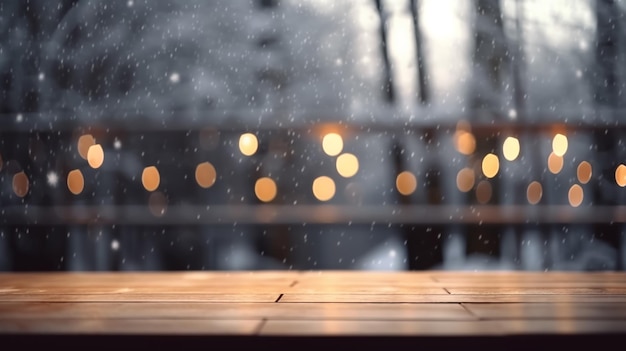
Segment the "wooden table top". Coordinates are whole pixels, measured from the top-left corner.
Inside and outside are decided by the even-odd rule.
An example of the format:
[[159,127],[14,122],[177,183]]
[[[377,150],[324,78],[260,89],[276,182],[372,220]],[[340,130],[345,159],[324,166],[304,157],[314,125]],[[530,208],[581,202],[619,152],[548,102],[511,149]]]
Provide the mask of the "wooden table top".
[[412,345],[464,347],[475,341],[482,346],[513,347],[511,340],[524,340],[525,350],[531,341],[537,344],[555,341],[560,344],[615,339],[626,342],[626,272],[515,272],[498,271],[476,272],[425,271],[413,272],[319,271],[224,271],[220,272],[118,272],[0,273],[0,345],[13,342],[23,346],[49,346],[56,342],[66,348],[71,345],[84,346],[108,342],[141,343],[145,346],[206,346],[214,342],[272,348],[306,345],[320,347],[362,344],[384,347]]

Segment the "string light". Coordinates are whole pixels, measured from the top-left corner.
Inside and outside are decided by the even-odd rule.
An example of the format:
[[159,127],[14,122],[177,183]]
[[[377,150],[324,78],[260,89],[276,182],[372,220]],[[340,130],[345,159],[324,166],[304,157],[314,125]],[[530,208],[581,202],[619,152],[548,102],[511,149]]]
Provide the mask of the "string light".
[[580,183],[585,184],[589,182],[592,176],[592,167],[590,163],[586,161],[583,161],[578,165],[577,170],[577,177]]
[[88,151],[91,146],[95,144],[95,140],[93,136],[90,134],[84,134],[79,137],[77,144],[78,154],[79,152],[80,157],[87,161],[88,158]]
[[562,170],[563,166],[563,159],[562,157],[557,155],[553,152],[551,152],[548,158],[548,168],[551,173],[556,174],[557,174]]
[[554,154],[561,157],[564,156],[567,151],[568,147],[568,140],[566,136],[560,133],[555,135],[552,142],[552,146]]
[[341,176],[345,178],[349,178],[355,175],[358,171],[359,167],[359,163],[358,159],[355,155],[348,153],[344,153],[339,156],[336,161],[336,168],[338,172]]
[[93,145],[92,145],[88,148],[87,157],[88,164],[93,168],[96,169],[102,166],[102,165],[104,161],[104,152],[102,146],[99,144],[95,144]]
[[154,166],[150,166],[143,169],[142,175],[142,184],[146,190],[151,192],[157,189],[160,183],[160,175],[158,169]]
[[527,190],[527,199],[530,204],[534,205],[540,202],[540,201],[542,197],[542,184],[537,181],[533,181],[528,185]]
[[397,175],[396,180],[396,187],[399,193],[403,195],[409,195],[413,193],[416,189],[417,185],[417,181],[415,176],[412,172],[408,171],[403,171]]
[[578,207],[582,202],[584,197],[584,193],[582,188],[579,184],[575,184],[570,187],[570,188],[568,192],[568,198],[569,202],[572,207]]
[[257,197],[260,201],[265,202],[270,202],[276,197],[277,193],[277,187],[275,181],[268,177],[262,177],[256,181],[254,190]]
[[83,175],[81,171],[76,169],[69,172],[67,176],[67,186],[69,190],[72,194],[77,195],[83,191],[84,187],[84,179]]
[[320,201],[327,201],[333,198],[336,190],[334,181],[330,177],[324,176],[320,176],[314,180],[312,187],[313,195]]
[[456,181],[457,188],[463,192],[468,192],[473,188],[475,181],[475,176],[474,171],[470,168],[465,168],[461,169],[457,174]]
[[255,154],[258,148],[258,140],[255,134],[249,133],[245,133],[240,136],[239,141],[239,148],[241,153],[246,156],[251,156]]
[[507,137],[504,142],[503,145],[503,155],[508,161],[512,161],[516,159],[518,156],[520,152],[520,144],[518,139],[514,137]]
[[322,148],[325,153],[330,156],[335,156],[339,154],[343,149],[343,141],[342,136],[336,133],[332,132],[325,135],[322,140]]
[[195,178],[198,185],[203,188],[209,188],[214,185],[217,176],[215,167],[209,162],[204,162],[197,165],[195,172]]
[[19,197],[25,197],[29,190],[30,184],[28,176],[22,171],[20,171],[13,176],[12,183],[12,187],[15,194]]
[[458,152],[465,155],[470,155],[474,153],[476,146],[476,141],[474,135],[470,132],[463,130],[459,130],[455,132],[454,137],[455,146]]
[[482,165],[482,169],[483,173],[487,178],[491,178],[495,177],[499,170],[499,161],[498,157],[494,154],[493,153],[489,153],[483,158]]

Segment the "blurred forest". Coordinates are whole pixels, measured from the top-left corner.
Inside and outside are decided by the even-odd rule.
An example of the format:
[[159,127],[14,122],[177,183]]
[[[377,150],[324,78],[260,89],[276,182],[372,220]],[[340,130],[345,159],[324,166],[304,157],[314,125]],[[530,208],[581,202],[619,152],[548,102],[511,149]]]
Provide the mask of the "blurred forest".
[[402,270],[623,270],[626,266],[626,38],[626,0],[541,1],[537,0],[309,0],[177,1],[155,0],[17,0],[0,2],[0,271],[317,269]]

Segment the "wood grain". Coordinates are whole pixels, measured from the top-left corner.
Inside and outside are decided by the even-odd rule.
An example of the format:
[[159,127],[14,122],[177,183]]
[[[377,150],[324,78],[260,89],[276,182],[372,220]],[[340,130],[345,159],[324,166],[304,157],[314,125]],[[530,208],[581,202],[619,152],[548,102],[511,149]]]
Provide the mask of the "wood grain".
[[69,338],[80,335],[199,335],[207,337],[220,336],[385,336],[389,337],[462,336],[486,338],[514,335],[620,335],[626,339],[626,272],[469,272],[427,271],[419,272],[315,271],[235,271],[231,272],[98,272],[0,273],[0,340],[17,335],[26,336],[57,335]]

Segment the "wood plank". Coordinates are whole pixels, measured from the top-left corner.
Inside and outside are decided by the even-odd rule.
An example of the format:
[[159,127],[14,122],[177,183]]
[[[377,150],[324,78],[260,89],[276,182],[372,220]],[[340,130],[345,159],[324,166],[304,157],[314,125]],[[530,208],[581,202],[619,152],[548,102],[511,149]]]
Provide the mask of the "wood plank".
[[520,294],[524,295],[529,294],[537,295],[542,294],[570,295],[579,294],[589,295],[600,294],[606,294],[613,295],[626,294],[626,288],[607,287],[571,288],[555,288],[536,286],[538,287],[513,287],[509,288],[495,287],[485,288],[487,287],[473,288],[446,288],[451,294],[494,295],[501,295]]
[[450,271],[439,271],[431,274],[431,278],[438,282],[452,282],[456,283],[467,282],[482,282],[486,281],[495,282],[582,282],[586,283],[593,282],[626,282],[626,272],[608,272],[604,271],[596,272],[541,272],[519,271],[484,271],[476,272],[470,271],[466,272]]
[[303,271],[296,277],[301,280],[316,281],[324,280],[329,281],[344,281],[346,280],[368,282],[366,281],[395,281],[399,280],[416,281],[433,281],[433,273],[438,271],[376,271],[342,270],[323,270],[321,271]]
[[144,294],[123,294],[118,294],[0,294],[0,302],[133,302],[137,303],[152,302],[194,302],[217,303],[273,303],[279,298],[280,294],[257,294],[235,293],[227,294],[223,293],[203,294],[195,294],[191,293],[183,294],[159,293],[155,294],[148,293]]
[[299,274],[287,272],[283,275],[273,272],[253,274],[225,272],[221,274],[214,272],[206,272],[189,273],[185,272],[169,273],[156,273],[152,272],[140,273],[133,273],[125,272],[113,273],[97,272],[93,273],[77,272],[68,272],[60,273],[53,272],[49,273],[0,273],[0,288],[19,288],[84,287],[106,287],[123,285],[130,287],[184,287],[207,286],[239,286],[243,285],[252,286],[290,286]]
[[144,335],[254,335],[262,324],[262,320],[233,320],[163,319],[129,319],[125,320],[92,318],[92,319],[0,319],[0,335],[9,333],[14,334],[61,334],[78,335],[82,334],[133,335],[139,334]]
[[365,321],[328,320],[318,321],[288,320],[268,320],[261,329],[260,335],[267,335],[330,336],[348,335],[387,336],[431,336],[478,335],[502,335],[505,331],[495,323],[486,323],[482,321],[378,321]]
[[6,302],[0,304],[0,319],[89,319],[93,318],[106,319],[225,319],[229,320],[240,319],[298,319],[303,320],[316,319],[329,320],[333,319],[380,320],[466,320],[477,319],[458,304],[342,304],[338,303],[324,304],[230,303],[132,303],[42,303]]
[[446,284],[432,281],[405,281],[403,280],[378,282],[380,281],[354,281],[349,279],[344,281],[336,280],[303,281],[301,280],[296,281],[292,286],[296,288],[327,287],[348,287],[352,286],[365,287],[386,287],[409,288],[441,288]]
[[208,272],[192,273],[118,273],[98,273],[48,273],[2,274],[6,284],[7,280],[14,286],[7,286],[0,288],[3,294],[23,294],[29,296],[39,294],[84,294],[88,295],[123,294],[130,294],[149,295],[178,293],[185,296],[205,293],[228,294],[239,294],[251,291],[278,294],[282,290],[277,287],[286,287],[292,284],[292,278],[301,274],[294,272],[285,272],[285,277],[275,272],[262,272],[255,274],[225,272],[221,273]]
[[508,334],[520,335],[537,334],[575,335],[592,334],[618,334],[626,337],[626,320],[612,320],[608,319],[602,320],[584,320],[562,319],[519,319],[517,320],[504,320],[484,321],[497,323]]
[[150,333],[154,334],[171,333],[251,335],[260,331],[266,335],[374,335],[399,336],[468,335],[472,336],[549,334],[626,333],[626,273],[610,272],[446,272],[284,271],[226,272],[110,272],[0,273],[0,333],[68,333],[72,335],[84,333],[125,334]]
[[445,295],[449,294],[442,287],[423,287],[401,286],[370,284],[365,285],[349,285],[345,284],[339,285],[332,285],[322,284],[318,286],[311,285],[307,286],[302,286],[296,285],[283,292],[288,293],[312,294],[316,293],[323,294],[441,294]]
[[26,281],[36,280],[57,281],[78,280],[99,281],[138,280],[148,281],[189,280],[256,280],[292,280],[296,277],[302,276],[303,272],[299,271],[277,270],[279,271],[266,270],[260,271],[244,270],[242,271],[172,271],[168,272],[158,271],[75,271],[49,272],[0,272],[0,281],[7,279],[11,280],[20,279]]
[[0,288],[0,293],[11,295],[19,294],[24,295],[53,294],[125,294],[182,294],[180,295],[190,294],[279,294],[288,289],[288,286],[264,286],[261,284],[253,284],[208,286],[204,285],[188,286],[136,286],[120,283],[119,285],[111,284],[104,286],[84,286],[76,287],[68,286],[58,287],[56,286],[36,288],[20,288],[10,287]]
[[514,281],[504,282],[476,281],[467,281],[463,282],[432,283],[431,286],[435,287],[439,287],[447,289],[466,288],[545,288],[561,288],[565,289],[570,288],[617,288],[626,289],[626,282],[579,282],[575,281],[565,282],[542,282],[528,281],[512,282]]
[[552,303],[468,303],[463,305],[472,313],[478,317],[485,319],[529,319],[533,318],[554,319],[621,319],[626,320],[626,302],[620,303],[601,303],[597,302],[589,303],[570,303],[554,302]]
[[260,333],[262,335],[332,336],[349,335],[372,336],[489,336],[520,335],[528,334],[533,335],[541,334],[562,335],[609,333],[614,333],[622,335],[626,332],[626,321],[622,320],[555,320],[520,320],[476,321],[356,321],[334,320],[321,321],[283,320],[268,320],[263,326]]
[[572,295],[542,294],[537,295],[527,294],[511,294],[505,295],[483,294],[478,295],[460,294],[451,295],[433,294],[326,294],[314,294],[286,293],[280,299],[280,303],[393,303],[484,303],[499,302],[522,303],[571,302],[578,302],[582,303],[589,302],[620,303],[626,303],[626,295],[614,295],[604,294],[600,295],[596,294],[592,295],[576,294]]

